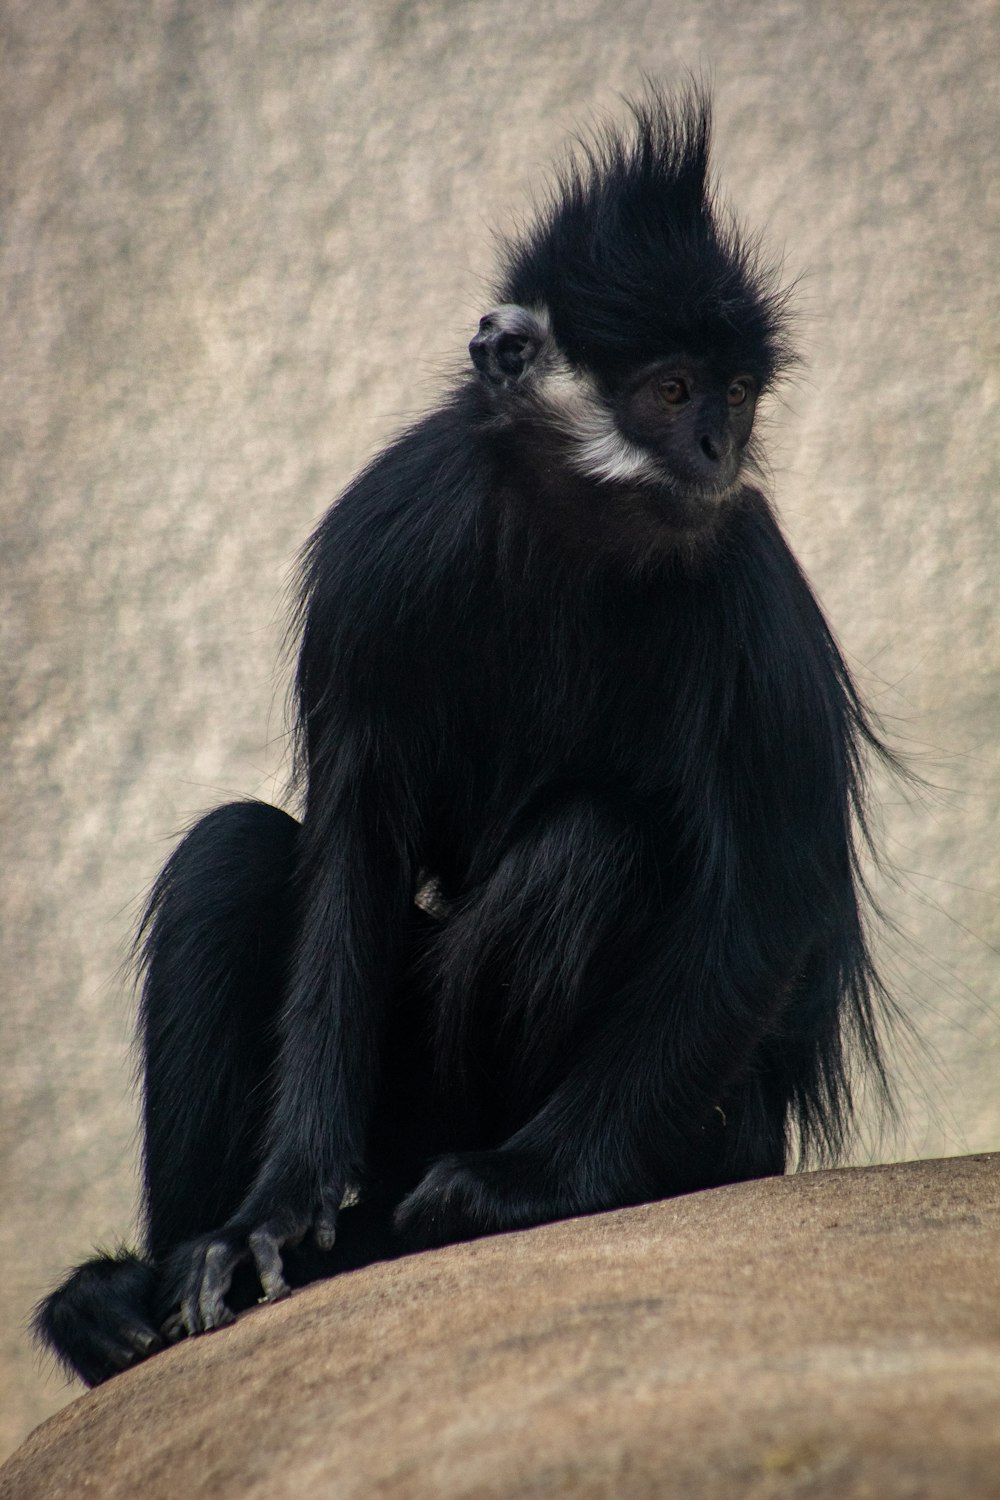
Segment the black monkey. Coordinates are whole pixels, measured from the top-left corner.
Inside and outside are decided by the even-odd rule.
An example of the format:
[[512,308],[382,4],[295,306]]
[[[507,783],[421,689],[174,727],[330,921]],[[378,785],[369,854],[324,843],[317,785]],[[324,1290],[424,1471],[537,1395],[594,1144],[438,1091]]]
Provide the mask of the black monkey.
[[708,176],[709,107],[701,95],[649,92],[625,130],[604,132],[565,169],[538,226],[507,247],[499,298],[470,344],[472,365],[439,408],[379,455],[326,516],[304,553],[297,688],[303,820],[253,801],[220,808],[193,827],[160,875],[143,922],[146,1251],[88,1261],[39,1307],[38,1333],[86,1382],[99,1382],[176,1337],[220,1326],[261,1293],[275,1299],[293,1283],[394,1253],[783,1171],[793,1138],[818,1155],[835,1155],[850,1121],[852,1042],[883,1079],[875,1016],[880,989],[865,939],[857,844],[864,835],[864,752],[886,755],[821,612],[755,479],[754,408],[788,361],[786,298],[757,244],[714,206]]

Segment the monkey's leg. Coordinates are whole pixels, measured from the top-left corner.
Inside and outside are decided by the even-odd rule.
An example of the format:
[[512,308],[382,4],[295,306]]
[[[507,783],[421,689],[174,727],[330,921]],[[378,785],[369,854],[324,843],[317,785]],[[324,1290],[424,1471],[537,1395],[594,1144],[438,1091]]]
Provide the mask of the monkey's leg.
[[140,931],[143,979],[140,1028],[144,1066],[144,1158],[148,1247],[157,1260],[181,1242],[221,1224],[242,1196],[256,1169],[268,1104],[268,1082],[275,1049],[274,1024],[281,1003],[295,922],[291,887],[300,825],[286,813],[265,804],[245,802],[219,808],[197,823],[172,855],[155,885]]
[[264,804],[246,803],[222,807],[199,822],[178,846],[156,883],[140,930],[143,983],[140,1031],[144,1065],[144,1136],[146,1253],[99,1257],[78,1268],[37,1310],[36,1334],[89,1384],[96,1384],[161,1347],[164,1325],[180,1302],[168,1258],[179,1245],[225,1221],[255,1173],[268,1095],[268,1077],[275,1046],[272,1033],[293,934],[291,883],[299,825],[286,814]]
[[520,1051],[509,1070],[515,1090],[520,1069],[543,1086],[544,1096],[500,1147],[441,1158],[398,1209],[395,1223],[409,1245],[427,1245],[642,1201],[784,1167],[786,1098],[770,1098],[753,1071],[780,1000],[782,986],[742,958],[751,946],[730,922],[722,895],[689,896],[695,883],[655,846],[656,831],[631,814],[579,798],[550,815],[511,849],[494,876],[449,927],[444,942],[444,1002],[460,1005],[460,991],[499,966],[507,996],[503,1032],[512,1036],[521,1017]]
[[321,719],[324,752],[310,768],[309,809],[300,837],[295,888],[301,902],[273,1060],[270,1111],[260,1166],[244,1197],[216,1231],[197,1237],[175,1259],[183,1275],[181,1318],[190,1334],[209,1330],[229,1321],[228,1295],[234,1272],[252,1260],[265,1297],[271,1301],[289,1290],[283,1271],[285,1251],[313,1242],[322,1251],[333,1249],[344,1193],[364,1176],[368,1165],[368,1146],[394,987],[403,968],[416,873],[411,789],[390,765],[389,738],[352,713],[345,721]]
[[[394,1112],[405,1099],[416,1048],[397,1053],[380,1082],[381,1150],[375,1152],[375,1182],[365,1182],[365,1200],[341,1214],[337,1236],[313,1234],[289,1242],[278,1255],[259,1254],[252,1243],[218,1269],[225,1225],[258,1175],[269,1129],[280,1046],[279,1021],[287,1006],[288,981],[300,932],[299,887],[302,829],[290,816],[261,803],[243,803],[221,808],[198,823],[172,856],[155,887],[141,928],[143,980],[141,1018],[144,1063],[146,1217],[149,1260],[155,1272],[152,1324],[171,1341],[189,1329],[190,1266],[205,1253],[216,1269],[212,1327],[221,1325],[265,1295],[271,1299],[316,1278],[400,1252],[391,1228],[392,1183],[406,1170],[407,1152],[395,1146],[396,1137],[414,1129],[414,1121],[403,1119],[393,1131]],[[410,973],[425,945],[429,920],[414,908],[409,917],[392,1007],[419,1036],[423,1011],[420,980]]]

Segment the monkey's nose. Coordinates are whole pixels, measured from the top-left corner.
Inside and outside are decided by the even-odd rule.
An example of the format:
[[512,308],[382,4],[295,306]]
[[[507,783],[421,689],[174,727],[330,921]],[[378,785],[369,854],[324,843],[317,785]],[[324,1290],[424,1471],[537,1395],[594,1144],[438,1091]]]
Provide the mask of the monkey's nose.
[[723,456],[721,447],[717,441],[709,434],[703,434],[700,440],[700,446],[703,453],[708,459],[715,463],[720,462]]

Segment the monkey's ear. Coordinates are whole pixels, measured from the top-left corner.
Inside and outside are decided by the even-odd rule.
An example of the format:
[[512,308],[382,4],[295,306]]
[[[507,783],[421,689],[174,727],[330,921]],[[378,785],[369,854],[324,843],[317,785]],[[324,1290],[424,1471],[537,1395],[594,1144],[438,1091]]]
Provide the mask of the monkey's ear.
[[478,331],[469,344],[469,352],[476,370],[491,384],[509,386],[521,380],[531,367],[549,336],[547,322],[534,312],[517,304],[503,304],[481,318]]

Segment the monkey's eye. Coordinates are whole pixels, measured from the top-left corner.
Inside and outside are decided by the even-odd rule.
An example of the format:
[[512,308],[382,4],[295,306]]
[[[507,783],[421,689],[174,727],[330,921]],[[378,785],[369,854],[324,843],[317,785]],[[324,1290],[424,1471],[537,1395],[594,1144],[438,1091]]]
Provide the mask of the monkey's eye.
[[690,399],[690,392],[686,381],[679,377],[668,377],[660,382],[659,388],[662,398],[667,404],[674,405],[682,404]]
[[738,407],[744,405],[750,394],[750,382],[745,379],[738,379],[730,383],[727,392],[727,402],[730,407]]

